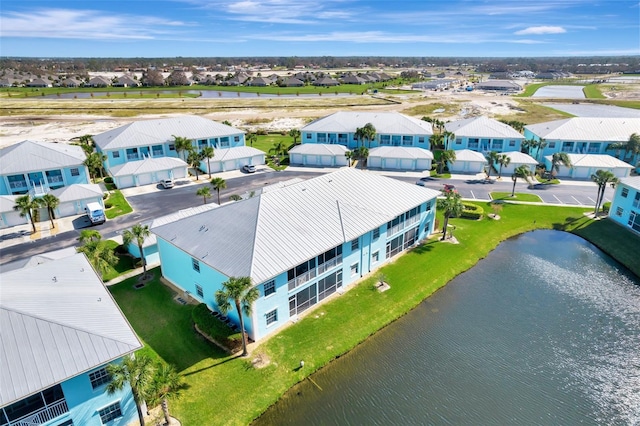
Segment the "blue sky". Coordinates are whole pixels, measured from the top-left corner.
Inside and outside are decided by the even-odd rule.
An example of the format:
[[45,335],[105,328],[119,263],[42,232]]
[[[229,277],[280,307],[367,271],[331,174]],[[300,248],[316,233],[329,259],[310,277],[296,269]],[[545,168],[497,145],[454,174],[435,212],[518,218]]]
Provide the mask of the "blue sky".
[[543,56],[640,55],[640,2],[636,0],[541,0],[533,1],[429,0],[407,1],[311,0],[138,0],[120,1],[2,0],[0,12],[0,56],[56,57],[143,57],[320,56],[466,56],[470,57]]

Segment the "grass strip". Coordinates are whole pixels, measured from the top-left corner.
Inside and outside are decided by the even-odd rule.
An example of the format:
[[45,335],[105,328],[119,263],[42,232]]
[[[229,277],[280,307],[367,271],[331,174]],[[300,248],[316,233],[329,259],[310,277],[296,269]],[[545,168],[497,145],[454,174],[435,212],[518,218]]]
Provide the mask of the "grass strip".
[[110,219],[126,214],[131,213],[133,210],[122,193],[118,190],[113,190],[105,202],[105,206],[108,202],[112,207],[106,209],[105,213],[107,218]]
[[493,201],[502,200],[515,201],[532,202],[537,202],[541,203],[542,201],[540,197],[534,194],[522,193],[515,193],[513,197],[511,196],[511,192],[491,192],[490,195]]

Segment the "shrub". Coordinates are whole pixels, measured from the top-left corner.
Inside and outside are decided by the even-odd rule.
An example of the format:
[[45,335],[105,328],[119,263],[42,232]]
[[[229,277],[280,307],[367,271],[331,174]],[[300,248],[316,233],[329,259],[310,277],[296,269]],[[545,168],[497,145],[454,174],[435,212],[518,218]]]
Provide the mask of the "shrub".
[[480,206],[474,204],[468,203],[463,202],[463,206],[464,208],[462,213],[460,217],[475,220],[481,219],[484,214],[484,209]]
[[109,176],[104,178],[104,183],[109,184],[113,184],[114,182],[112,177]]
[[235,332],[223,322],[211,314],[211,311],[206,304],[201,303],[194,308],[192,312],[192,319],[195,325],[197,325],[200,331],[205,334],[218,343],[228,348],[231,352],[235,352],[241,349],[242,344],[241,333],[239,332]]
[[602,207],[603,212],[607,214],[609,213],[611,205],[611,202],[605,202]]
[[113,207],[113,204],[110,202],[105,202],[104,205],[105,205],[105,209],[108,209]]

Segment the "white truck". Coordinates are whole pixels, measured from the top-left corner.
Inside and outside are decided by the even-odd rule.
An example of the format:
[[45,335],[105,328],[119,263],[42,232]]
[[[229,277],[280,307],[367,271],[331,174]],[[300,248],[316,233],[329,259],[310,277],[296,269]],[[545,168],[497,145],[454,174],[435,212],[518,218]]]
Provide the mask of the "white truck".
[[89,219],[93,225],[101,224],[105,222],[106,218],[103,206],[96,202],[92,202],[86,204],[85,210]]

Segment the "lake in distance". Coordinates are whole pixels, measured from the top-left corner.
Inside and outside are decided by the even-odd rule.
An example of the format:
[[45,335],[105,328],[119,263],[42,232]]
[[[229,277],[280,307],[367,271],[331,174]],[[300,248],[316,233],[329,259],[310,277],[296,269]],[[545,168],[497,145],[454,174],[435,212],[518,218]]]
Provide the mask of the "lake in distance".
[[311,377],[321,390],[308,379],[297,385],[254,423],[261,425],[640,425],[640,281],[592,245],[578,237],[564,232],[543,230],[526,233],[506,241],[472,269],[460,275],[414,310]]

